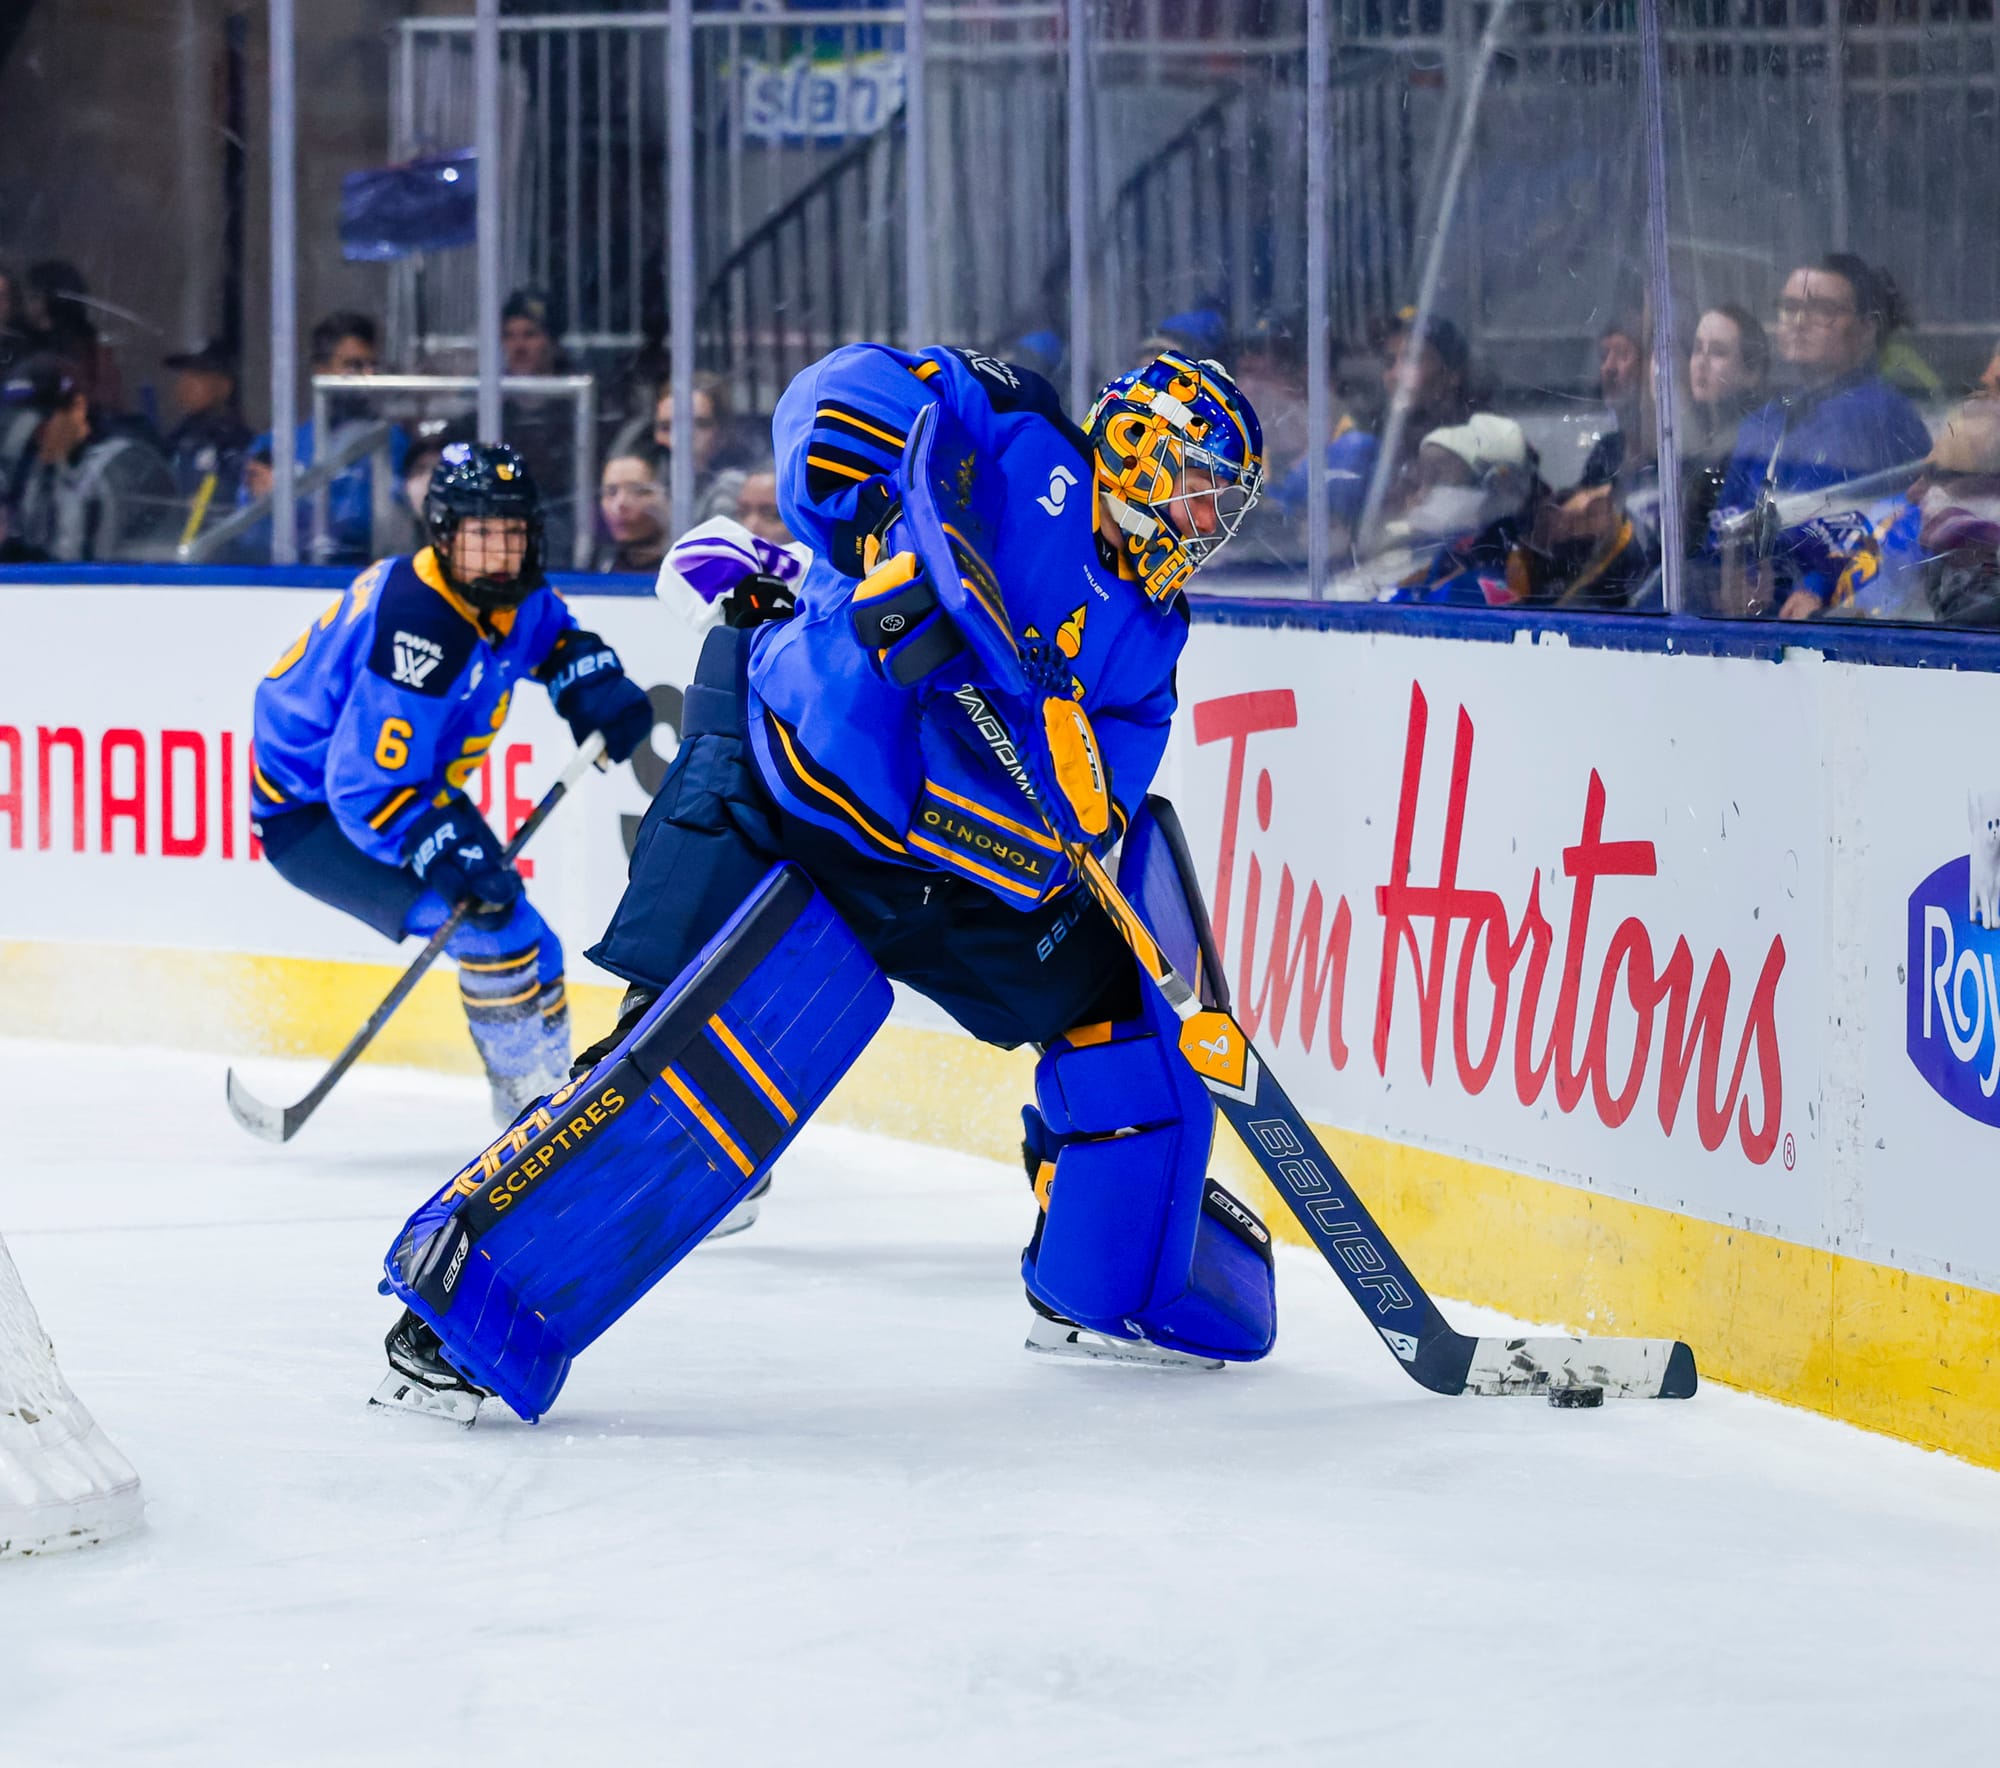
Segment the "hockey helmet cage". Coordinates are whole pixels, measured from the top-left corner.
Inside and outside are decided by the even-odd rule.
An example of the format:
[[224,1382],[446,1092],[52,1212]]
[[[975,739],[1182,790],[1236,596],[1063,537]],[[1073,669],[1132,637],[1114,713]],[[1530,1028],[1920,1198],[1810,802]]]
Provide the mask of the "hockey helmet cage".
[[[424,521],[446,582],[476,606],[487,611],[516,607],[545,581],[545,534],[539,494],[523,457],[508,444],[455,441],[445,448],[433,470],[424,502]],[[526,541],[519,570],[510,575],[468,574],[456,563],[454,540],[463,521],[480,518],[518,519],[525,523]]]
[[1155,606],[1165,609],[1199,569],[1234,535],[1263,490],[1263,442],[1260,422],[1242,390],[1218,363],[1169,350],[1112,381],[1099,395],[1086,421],[1098,497],[1119,532],[1121,557]]

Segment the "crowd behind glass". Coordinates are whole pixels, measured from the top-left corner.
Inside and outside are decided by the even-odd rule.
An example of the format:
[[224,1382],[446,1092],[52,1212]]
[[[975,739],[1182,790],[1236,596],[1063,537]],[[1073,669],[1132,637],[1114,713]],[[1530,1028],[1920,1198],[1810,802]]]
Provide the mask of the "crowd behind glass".
[[[1672,316],[1676,484],[1663,486],[1653,315],[1645,302],[1605,314],[1594,338],[1578,340],[1580,386],[1555,399],[1492,386],[1454,315],[1401,309],[1368,334],[1330,343],[1332,421],[1323,477],[1335,568],[1324,594],[1402,602],[1647,612],[1663,608],[1662,498],[1680,502],[1682,606],[1699,613],[1791,620],[1852,617],[2000,626],[2000,346],[1976,378],[1954,385],[1930,364],[1892,269],[1832,250],[1783,268],[1760,312],[1732,302]],[[165,387],[133,395],[77,266],[46,261],[0,275],[0,561],[168,560],[209,523],[270,493],[271,441],[246,422],[246,390],[225,341],[196,342],[165,359]],[[596,508],[574,510],[574,411],[552,399],[510,397],[504,423],[553,503],[551,558],[569,559],[577,520],[589,523],[598,570],[651,574],[671,539],[667,489],[674,398],[657,348],[600,371]],[[1274,312],[1233,336],[1217,299],[1163,317],[1129,348],[1135,362],[1166,344],[1224,361],[1262,413],[1267,441],[1266,490],[1216,588],[1250,594],[1301,593],[1308,507],[1304,320]],[[300,503],[300,558],[363,563],[381,542],[373,475],[390,465],[413,541],[423,486],[439,451],[472,423],[464,410],[390,425],[386,446],[333,478],[318,525]],[[727,379],[704,371],[694,381],[695,519],[728,514],[769,539],[784,540],[765,414],[735,411]],[[502,360],[511,376],[573,373],[547,296],[522,288],[504,304]],[[312,372],[366,377],[383,368],[380,328],[368,313],[331,312],[310,329]],[[1065,344],[1057,331],[968,341],[1063,380]],[[269,522],[234,535],[227,562],[269,559]],[[366,395],[344,391],[327,407],[332,426],[373,416]],[[319,440],[309,419],[297,431],[297,461],[309,468]]]

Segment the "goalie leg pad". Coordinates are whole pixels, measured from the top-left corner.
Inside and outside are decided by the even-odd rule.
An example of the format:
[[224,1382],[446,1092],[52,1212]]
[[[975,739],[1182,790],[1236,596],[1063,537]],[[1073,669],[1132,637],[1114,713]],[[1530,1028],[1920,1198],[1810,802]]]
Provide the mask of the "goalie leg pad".
[[437,1331],[452,1364],[532,1422],[549,1409],[578,1355],[699,1242],[762,1178],[888,1016],[890,984],[802,871],[783,865],[773,869],[675,981],[588,1074],[551,1095],[414,1214],[385,1260],[385,1285]]
[[1205,1089],[1178,1052],[1175,1017],[1151,990],[1139,1021],[1080,1028],[1050,1048],[1036,1071],[1038,1109],[1027,1140],[1044,1164],[1046,1213],[1022,1266],[1030,1293],[1067,1318],[1093,1330],[1229,1360],[1256,1360],[1269,1352],[1275,1337],[1275,1289],[1269,1235],[1252,1212],[1206,1175],[1214,1112]]

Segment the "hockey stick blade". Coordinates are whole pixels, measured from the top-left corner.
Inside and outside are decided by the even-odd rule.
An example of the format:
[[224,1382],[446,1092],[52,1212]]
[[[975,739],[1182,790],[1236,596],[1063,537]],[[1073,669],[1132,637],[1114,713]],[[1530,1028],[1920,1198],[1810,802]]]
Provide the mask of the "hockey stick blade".
[[[1183,1018],[1181,1048],[1257,1164],[1389,1348],[1422,1386],[1444,1395],[1545,1396],[1551,1386],[1597,1384],[1609,1396],[1686,1398],[1697,1390],[1696,1366],[1690,1347],[1672,1340],[1547,1338],[1477,1339],[1452,1328],[1377,1224],[1231,1015],[1206,1008]],[[1095,891],[1102,868],[1084,873]]]
[[232,1116],[245,1130],[265,1141],[278,1144],[288,1141],[319,1101],[311,1094],[291,1107],[273,1107],[255,1096],[231,1067],[227,1074],[226,1087],[227,1103]]
[[[312,1089],[292,1105],[277,1109],[256,1098],[231,1069],[227,1074],[226,1097],[231,1114],[244,1129],[268,1142],[283,1144],[293,1137],[365,1051],[442,952],[465,914],[464,905],[456,906]],[[512,862],[578,780],[601,762],[605,749],[604,735],[594,731],[578,748],[558,778],[521,825],[503,852],[503,861]]]

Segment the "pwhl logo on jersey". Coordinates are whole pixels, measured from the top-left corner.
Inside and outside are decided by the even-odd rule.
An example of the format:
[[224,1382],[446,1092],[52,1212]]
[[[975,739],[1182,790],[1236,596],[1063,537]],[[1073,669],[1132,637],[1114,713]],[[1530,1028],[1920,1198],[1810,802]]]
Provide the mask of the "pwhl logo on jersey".
[[399,630],[393,637],[393,678],[396,684],[420,689],[444,657],[441,645],[431,639]]
[[[1715,950],[1700,967],[1685,935],[1658,935],[1636,914],[1621,919],[1587,977],[1594,913],[1602,924],[1601,896],[1619,904],[1660,869],[1653,841],[1607,837],[1620,821],[1601,775],[1590,771],[1576,839],[1549,866],[1568,879],[1567,904],[1543,905],[1544,855],[1519,855],[1514,909],[1500,891],[1461,880],[1461,859],[1475,748],[1475,724],[1464,706],[1458,710],[1434,881],[1420,881],[1414,835],[1424,791],[1428,700],[1412,683],[1389,874],[1372,893],[1381,924],[1371,1051],[1377,1072],[1386,1076],[1396,1014],[1414,1012],[1423,1081],[1434,1084],[1442,1045],[1466,1095],[1508,1084],[1522,1107],[1539,1107],[1547,1094],[1565,1115],[1586,1104],[1606,1127],[1622,1126],[1645,1100],[1666,1135],[1687,1128],[1682,1109],[1692,1088],[1692,1128],[1704,1149],[1717,1151],[1734,1130],[1744,1156],[1761,1166],[1780,1144],[1784,1084],[1775,1005],[1787,954],[1782,937],[1771,937],[1743,1005],[1729,958]],[[1280,865],[1267,925],[1267,867],[1244,818],[1246,778],[1254,777],[1255,830],[1269,833],[1275,792],[1271,771],[1246,766],[1255,736],[1298,725],[1294,694],[1282,688],[1218,698],[1194,706],[1195,743],[1227,742],[1227,777],[1211,921],[1225,964],[1234,956],[1235,1011],[1246,1032],[1280,1049],[1295,1001],[1297,1042],[1309,1052],[1322,1030],[1329,1065],[1343,1071],[1349,1060],[1346,1008],[1355,916],[1344,894],[1330,905],[1321,884]],[[1673,895],[1655,884],[1644,896],[1656,928]]]
[[1906,978],[1906,1047],[1913,1065],[1938,1095],[1962,1114],[2000,1128],[2000,920],[2000,795],[1988,794],[1972,800],[1973,852],[1944,864],[1922,881],[1908,899]]

